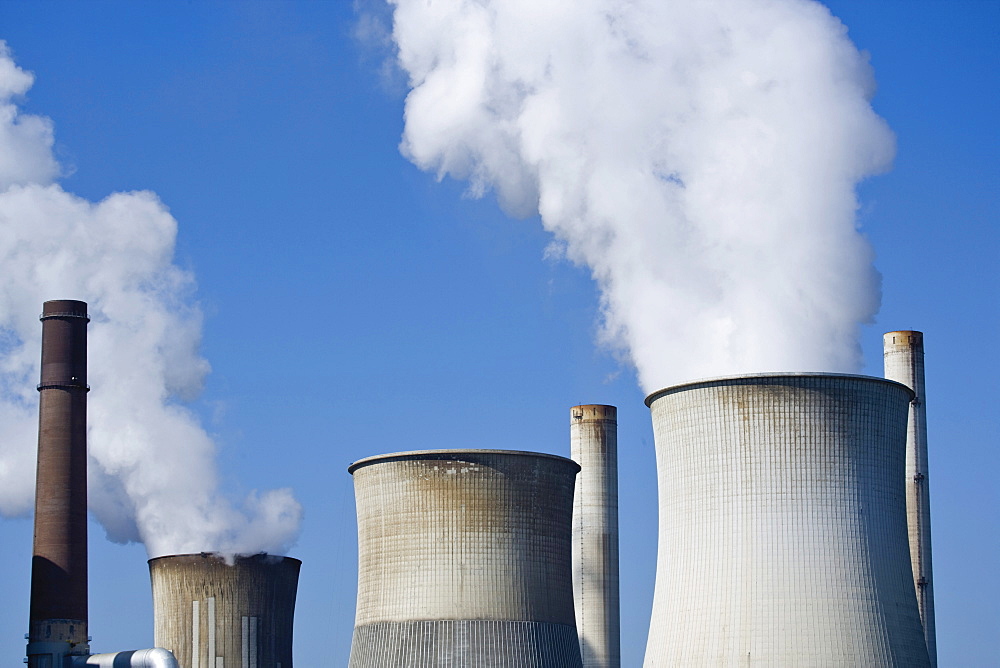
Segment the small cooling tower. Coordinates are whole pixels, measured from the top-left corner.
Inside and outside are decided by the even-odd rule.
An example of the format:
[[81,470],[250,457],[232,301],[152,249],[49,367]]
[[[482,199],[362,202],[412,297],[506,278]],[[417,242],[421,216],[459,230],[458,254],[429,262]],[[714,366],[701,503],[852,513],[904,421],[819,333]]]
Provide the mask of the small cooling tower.
[[649,396],[656,445],[659,491],[659,552],[652,618],[645,662],[647,667],[756,666],[894,666],[916,668],[929,666],[910,569],[904,483],[907,414],[912,392],[901,384],[877,378],[828,374],[797,374],[735,377],[689,383],[661,390]]
[[356,621],[349,666],[353,668],[472,666],[479,668],[580,668],[581,662],[574,616],[571,559],[571,539],[574,478],[580,466],[562,457],[524,452],[480,450],[451,450],[401,453],[367,458],[351,465],[356,494],[359,546],[359,576]]
[[181,668],[292,668],[293,617],[300,561],[292,558],[268,555],[239,556],[230,564],[221,555],[202,553],[158,557],[149,560],[153,598],[155,645],[173,651]]
[[617,431],[617,408],[609,405],[580,405],[572,407],[570,412],[571,456],[582,468],[577,477],[574,498],[573,537],[573,579],[576,617],[584,668],[620,668],[619,559],[618,518]]

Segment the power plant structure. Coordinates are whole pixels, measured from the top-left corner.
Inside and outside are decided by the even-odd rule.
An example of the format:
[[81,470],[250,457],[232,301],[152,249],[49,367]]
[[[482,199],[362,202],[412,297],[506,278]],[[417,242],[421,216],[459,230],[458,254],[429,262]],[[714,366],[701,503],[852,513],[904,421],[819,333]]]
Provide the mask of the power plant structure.
[[[671,666],[896,666],[932,668],[936,662],[922,333],[908,330],[884,334],[885,378],[827,373],[758,374],[687,382],[652,393],[645,399],[653,421],[659,491],[658,562],[645,665],[652,668]],[[358,519],[358,597],[349,668],[468,666],[493,668],[620,668],[617,440],[617,408],[588,403],[570,408],[570,458],[532,452],[466,449],[416,451],[374,456],[351,463]],[[156,649],[90,654],[87,579],[87,303],[60,299],[43,305],[37,476],[27,659],[30,668],[291,668],[294,613],[300,560],[272,555],[180,554],[150,559]]]
[[87,327],[89,320],[86,303],[73,300],[54,300],[43,303],[41,365],[39,392],[39,426],[30,604],[30,616],[27,653],[29,666],[41,668],[64,656],[90,655],[88,629],[87,486]]
[[655,392],[646,399],[653,419],[659,486],[659,548],[653,608],[645,666],[930,666],[910,571],[904,481],[907,416],[913,392],[905,385],[880,378],[832,374],[778,374],[742,376],[686,383]]
[[297,559],[263,554],[226,558],[218,554],[202,553],[158,557],[149,560],[153,599],[155,644],[173,652],[181,668],[292,668],[292,648],[294,609],[301,562]]
[[913,578],[920,615],[931,665],[936,667],[937,661],[933,592],[926,414],[923,334],[918,331],[907,330],[890,332],[884,335],[884,375],[911,388],[916,393],[910,404],[906,444],[906,458],[905,479],[909,547]]
[[578,405],[570,409],[571,457],[582,468],[577,476],[574,497],[572,560],[576,620],[584,668],[620,668],[619,551],[618,524],[617,407],[605,405]]
[[427,668],[442,666],[580,668],[581,660],[573,603],[571,548],[574,479],[580,467],[567,458],[530,452],[470,449],[405,452],[362,459],[351,465],[357,503],[359,560],[357,612],[349,668],[382,668],[388,666]]

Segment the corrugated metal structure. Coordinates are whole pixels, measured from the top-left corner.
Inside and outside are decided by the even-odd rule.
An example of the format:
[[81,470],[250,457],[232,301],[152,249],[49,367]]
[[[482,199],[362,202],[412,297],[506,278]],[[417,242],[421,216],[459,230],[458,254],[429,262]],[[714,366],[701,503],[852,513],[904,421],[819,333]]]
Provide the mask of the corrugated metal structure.
[[292,668],[293,617],[300,564],[298,559],[262,554],[236,557],[229,562],[218,554],[201,553],[158,557],[149,560],[153,599],[155,645],[173,651],[181,668]]
[[573,521],[573,581],[576,619],[584,668],[620,668],[619,553],[618,524],[617,425],[617,408],[605,405],[581,405],[570,408],[571,457],[582,467],[576,479]]
[[683,384],[651,394],[646,401],[651,410],[656,446],[659,492],[659,547],[655,595],[645,666],[704,666],[901,666],[917,668],[930,666],[919,617],[909,561],[904,480],[907,414],[912,392],[903,385],[878,378],[829,374],[775,374],[717,379]]
[[905,480],[910,556],[920,615],[931,662],[935,667],[937,662],[933,586],[928,464],[925,391],[923,334],[918,331],[892,331],[884,334],[884,373],[886,378],[902,383],[914,391],[915,396],[910,405],[907,434]]
[[574,478],[580,466],[566,458],[527,452],[486,450],[442,450],[391,454],[359,460],[347,469],[353,474],[358,515],[359,567],[357,614],[349,666],[353,668],[472,666],[483,668],[580,668],[581,662],[573,608],[571,542]]
[[30,616],[27,653],[29,666],[43,668],[64,655],[88,655],[87,470],[87,325],[89,321],[86,302],[72,300],[53,300],[43,304],[39,419],[39,427],[30,605]]

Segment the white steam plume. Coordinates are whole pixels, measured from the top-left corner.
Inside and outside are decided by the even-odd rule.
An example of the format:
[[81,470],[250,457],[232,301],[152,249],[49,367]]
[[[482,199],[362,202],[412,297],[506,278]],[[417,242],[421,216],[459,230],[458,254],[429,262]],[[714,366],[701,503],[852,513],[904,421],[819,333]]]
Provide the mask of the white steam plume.
[[766,371],[857,371],[860,367],[859,327],[873,318],[880,303],[880,280],[868,242],[857,231],[855,186],[862,178],[887,168],[894,150],[893,134],[869,106],[875,83],[867,59],[850,43],[845,28],[824,6],[809,0],[389,0],[394,7],[393,38],[412,89],[406,100],[402,152],[422,169],[469,181],[472,196],[494,191],[503,209],[518,217],[537,214],[556,238],[555,247],[574,262],[588,265],[601,293],[603,342],[630,355],[646,391],[698,377]]
[[251,494],[238,509],[218,492],[214,444],[191,411],[178,402],[197,396],[210,366],[198,355],[202,314],[190,301],[194,288],[193,276],[172,263],[177,223],[153,192],[114,193],[96,204],[64,191],[55,181],[60,169],[52,154],[52,124],[48,119],[21,113],[13,101],[31,87],[34,77],[16,66],[5,43],[0,41],[0,296],[0,514],[27,514],[32,508],[37,421],[40,333],[39,313],[44,300],[72,298],[88,301],[92,322],[89,327],[89,379],[93,390],[89,399],[90,508],[115,542],[142,541],[150,555],[217,550],[226,553],[283,552],[296,539],[302,508],[287,489]]

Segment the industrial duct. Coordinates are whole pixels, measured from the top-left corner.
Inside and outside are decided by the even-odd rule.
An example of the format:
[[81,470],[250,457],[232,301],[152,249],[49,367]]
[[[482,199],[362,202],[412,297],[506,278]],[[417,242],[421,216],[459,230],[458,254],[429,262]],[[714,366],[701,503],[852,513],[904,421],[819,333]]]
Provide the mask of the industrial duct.
[[659,491],[659,546],[655,596],[645,663],[646,667],[686,666],[887,666],[926,667],[930,665],[917,608],[908,551],[904,475],[907,414],[912,392],[901,384],[877,378],[828,374],[796,374],[734,377],[683,384],[652,393],[645,401],[651,410],[656,447]]
[[363,459],[348,467],[354,478],[358,519],[359,569],[357,612],[349,666],[353,668],[473,666],[480,668],[580,668],[581,662],[574,616],[571,561],[572,501],[577,464],[563,457],[525,452],[485,450],[443,450],[392,454]]
[[229,560],[218,554],[202,553],[158,557],[149,560],[153,596],[155,645],[172,650],[181,668],[292,668],[293,617],[298,579],[301,562],[293,558],[269,555],[237,556]]
[[576,479],[573,520],[573,582],[577,628],[580,638],[583,668],[620,668],[619,547],[618,524],[617,423],[617,407],[604,405],[580,405],[570,408],[571,456],[582,468]]
[[89,667],[110,668],[178,668],[178,664],[173,654],[162,648],[147,649],[98,654],[87,656],[73,656],[68,668],[85,668]]

